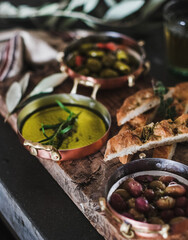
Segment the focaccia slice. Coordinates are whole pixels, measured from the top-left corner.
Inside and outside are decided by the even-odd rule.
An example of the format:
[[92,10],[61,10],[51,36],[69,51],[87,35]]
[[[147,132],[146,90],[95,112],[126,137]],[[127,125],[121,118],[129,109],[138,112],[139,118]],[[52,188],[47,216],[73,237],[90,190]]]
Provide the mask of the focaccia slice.
[[151,149],[159,146],[173,144],[173,143],[187,141],[188,139],[188,114],[183,114],[178,118],[174,121],[170,120],[162,120],[161,122],[153,123],[147,125],[143,127],[138,128],[133,131],[129,131],[129,130],[115,136],[108,141],[107,146],[105,153],[104,159],[105,161],[110,160],[117,157],[123,157],[123,156],[136,153],[138,151],[142,151]]
[[[127,98],[125,100],[123,104],[119,110],[117,110],[117,114],[116,115],[118,126],[120,126],[125,123],[139,115],[151,109],[160,104],[160,98],[157,96],[155,94],[152,88],[147,88],[149,89],[143,89],[139,91]],[[172,97],[173,91],[174,93],[174,88],[168,88],[168,92],[164,95],[164,100],[165,100],[170,97]]]
[[[188,82],[184,82],[184,83],[177,84],[175,87],[173,95],[174,101],[173,105],[175,106],[177,117],[182,115],[183,113],[187,113],[188,111]],[[152,157],[155,158],[159,158],[172,159],[173,155],[174,155],[177,144],[171,144],[173,145],[162,146],[155,148],[153,151]]]
[[[149,111],[138,116],[126,123],[125,123],[119,132],[119,134],[120,134],[125,131],[130,130],[134,130],[139,127],[143,127],[144,126],[152,121],[156,113],[157,109],[158,108],[154,108]],[[119,159],[122,164],[126,164],[126,163],[131,161],[132,155],[128,155],[124,156],[119,158]]]

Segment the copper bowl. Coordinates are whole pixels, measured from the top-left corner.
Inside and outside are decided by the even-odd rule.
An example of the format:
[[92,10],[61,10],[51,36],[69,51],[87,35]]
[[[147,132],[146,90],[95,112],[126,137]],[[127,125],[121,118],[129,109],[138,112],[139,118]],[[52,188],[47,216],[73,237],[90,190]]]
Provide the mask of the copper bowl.
[[[99,102],[89,97],[87,97],[77,94],[53,94],[53,95],[42,97],[35,100],[27,104],[20,112],[18,116],[17,123],[17,131],[21,142],[24,146],[31,154],[44,159],[50,159],[55,161],[59,161],[79,159],[87,156],[94,153],[100,149],[104,145],[107,140],[109,134],[111,123],[111,117],[106,107]],[[40,109],[49,107],[54,105],[56,99],[65,104],[70,104],[79,106],[86,107],[92,111],[98,112],[101,116],[106,125],[106,131],[104,135],[99,139],[95,142],[89,145],[79,148],[65,150],[57,149],[50,145],[43,145],[39,143],[35,142],[31,142],[30,140],[26,139],[22,136],[21,130],[25,119],[33,113]]]
[[[74,41],[67,46],[64,51],[63,56],[61,59],[60,67],[61,71],[66,71],[71,78],[74,79],[79,79],[80,82],[85,85],[91,86],[96,85],[96,84],[100,86],[100,88],[107,89],[120,87],[126,83],[128,81],[128,86],[133,86],[135,81],[147,68],[148,71],[149,66],[148,62],[145,62],[145,52],[143,48],[143,42],[138,42],[131,38],[125,35],[115,32],[106,32],[102,33],[89,34],[87,37],[84,37]],[[132,74],[117,77],[113,78],[96,78],[89,76],[81,75],[76,72],[68,66],[67,61],[68,56],[82,44],[87,42],[93,42],[91,43],[101,42],[103,43],[108,42],[113,42],[124,46],[132,52],[135,56],[138,61],[138,68],[131,73]]]
[[100,198],[101,210],[106,212],[109,217],[115,219],[119,228],[120,234],[127,238],[133,238],[142,237],[152,239],[165,239],[174,234],[181,234],[182,230],[186,230],[188,226],[188,219],[183,220],[172,225],[166,224],[162,225],[156,224],[151,224],[134,220],[124,216],[120,214],[112,208],[109,202],[111,194],[117,189],[126,178],[130,177],[134,177],[147,174],[152,175],[159,176],[166,175],[170,175],[174,177],[181,183],[188,186],[188,166],[171,160],[165,159],[150,158],[146,158],[133,161],[124,165],[117,169],[117,170],[110,178],[105,189],[105,198]]

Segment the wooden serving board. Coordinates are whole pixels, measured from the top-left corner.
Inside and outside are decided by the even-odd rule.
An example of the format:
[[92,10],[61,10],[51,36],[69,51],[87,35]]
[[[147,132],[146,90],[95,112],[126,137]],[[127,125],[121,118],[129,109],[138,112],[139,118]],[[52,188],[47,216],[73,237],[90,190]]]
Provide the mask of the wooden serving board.
[[[112,174],[121,164],[118,159],[107,162],[102,161],[105,149],[105,146],[99,150],[99,151],[92,155],[82,159],[70,161],[66,161],[57,163],[50,160],[38,159],[42,164],[71,199],[82,212],[101,235],[106,239],[110,240],[119,239],[119,240],[123,239],[118,230],[114,221],[103,214],[100,210],[98,199],[104,196],[104,190],[108,179]],[[110,137],[111,137],[117,133],[119,129],[116,122],[116,110],[120,107],[124,100],[124,99],[142,88],[151,87],[150,76],[144,76],[137,80],[135,87],[130,88],[126,85],[118,89],[106,90],[98,90],[97,99],[99,101],[107,107],[112,117],[112,123]],[[57,62],[54,62],[44,67],[36,68],[32,73],[28,92],[33,88],[36,83],[46,76],[53,73],[59,72],[59,66]],[[5,103],[5,95],[10,84],[14,81],[19,80],[19,75],[17,78],[8,80],[4,83],[0,83],[0,106],[1,104],[0,113],[4,118],[7,114],[7,109]],[[174,158],[174,160],[182,162],[186,164],[187,163],[188,155],[187,145],[183,143],[178,145]],[[55,89],[55,93],[69,93],[73,85],[72,79],[67,79],[63,84]],[[78,93],[86,96],[90,96],[92,89],[81,86],[78,89]],[[13,129],[17,131],[16,123],[17,117],[17,113],[9,117],[8,121]],[[177,239],[174,235],[173,239]],[[180,235],[176,237],[179,239]]]

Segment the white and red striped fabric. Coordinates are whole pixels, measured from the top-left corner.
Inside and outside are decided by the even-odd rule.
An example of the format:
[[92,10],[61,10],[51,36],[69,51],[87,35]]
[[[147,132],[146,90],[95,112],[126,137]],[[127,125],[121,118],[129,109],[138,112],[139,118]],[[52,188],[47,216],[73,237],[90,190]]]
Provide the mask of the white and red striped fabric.
[[12,30],[10,31],[0,32],[0,82],[5,80],[7,78],[13,77],[20,73],[25,65],[25,63],[38,64],[42,64],[56,59],[58,51],[62,50],[64,47],[63,41],[59,38],[51,36],[48,33],[39,31]]

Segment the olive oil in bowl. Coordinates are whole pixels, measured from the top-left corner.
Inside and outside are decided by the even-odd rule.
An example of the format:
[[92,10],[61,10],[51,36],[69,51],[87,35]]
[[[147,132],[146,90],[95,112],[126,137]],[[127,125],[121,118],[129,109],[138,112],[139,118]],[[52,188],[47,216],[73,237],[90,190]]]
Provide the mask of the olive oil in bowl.
[[[101,138],[106,133],[107,129],[105,122],[102,117],[98,113],[87,108],[82,106],[66,105],[68,109],[76,114],[79,114],[75,124],[76,125],[72,132],[64,138],[61,145],[59,149],[63,150],[80,148],[91,144],[95,142]],[[38,110],[32,114],[25,120],[21,129],[22,136],[26,139],[35,142],[39,142],[44,139],[44,135],[41,129],[41,124],[48,125],[52,125],[67,119],[68,113],[64,111],[57,106],[48,107]],[[50,129],[45,131],[48,136],[52,134],[54,130]]]

